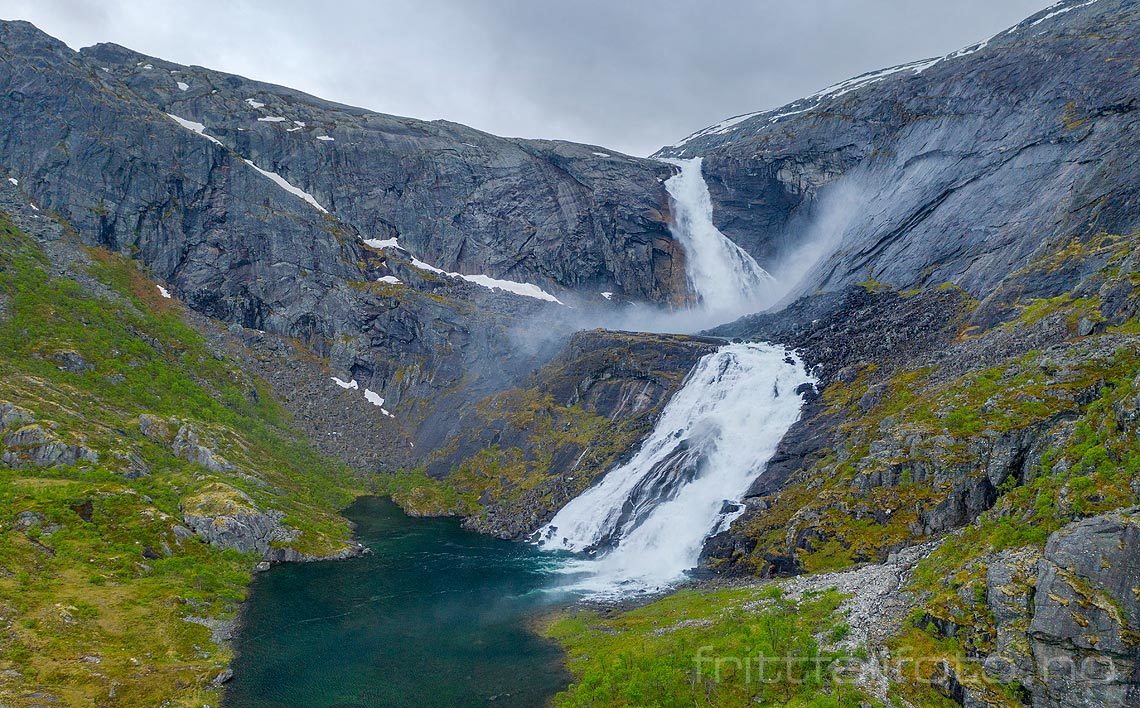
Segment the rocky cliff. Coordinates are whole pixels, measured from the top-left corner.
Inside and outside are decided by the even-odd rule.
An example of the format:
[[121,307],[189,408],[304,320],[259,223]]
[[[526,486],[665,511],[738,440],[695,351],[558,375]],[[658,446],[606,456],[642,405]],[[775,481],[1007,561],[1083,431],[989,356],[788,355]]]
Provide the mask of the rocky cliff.
[[[860,76],[783,107],[726,120],[657,153],[662,156],[702,156],[719,228],[767,264],[803,257],[805,241],[824,255],[795,291],[831,290],[872,279],[903,288],[952,282],[975,296],[984,296],[997,282],[1048,244],[1099,232],[1130,233],[1137,229],[1138,169],[1131,155],[1137,153],[1140,73],[1135,60],[1140,8],[1131,0],[1062,1],[983,42],[952,54]],[[1058,294],[1059,283],[1043,283],[1042,297]]]
[[256,164],[275,171],[314,196],[317,201],[368,238],[395,239],[421,259],[443,269],[537,283],[545,287],[580,290],[583,296],[598,302],[602,291],[622,293],[633,299],[665,302],[684,293],[683,268],[667,227],[668,203],[661,181],[673,170],[657,161],[629,157],[599,147],[560,142],[500,138],[455,123],[407,119],[331,103],[292,90],[202,68],[179,66],[114,45],[102,44],[82,50],[82,57],[128,87],[139,99],[164,111],[204,124],[208,133]]
[[[332,104],[292,91],[198,68],[181,67],[104,44],[79,54],[21,21],[0,24],[2,141],[0,163],[40,207],[68,221],[83,241],[134,257],[193,311],[228,324],[298,341],[304,350],[327,360],[324,395],[341,396],[329,376],[356,382],[358,405],[368,406],[362,392],[371,390],[393,416],[371,421],[386,430],[362,442],[370,450],[357,457],[391,469],[404,465],[413,441],[425,452],[454,432],[437,413],[475,400],[527,373],[557,350],[557,306],[534,285],[550,288],[568,302],[604,302],[600,290],[633,300],[665,302],[686,299],[682,257],[669,234],[667,198],[661,180],[671,172],[668,166],[565,143],[506,140],[448,123],[413,121]],[[551,336],[545,349],[513,336],[530,317],[542,317]],[[302,387],[321,397],[318,380],[309,375]],[[341,433],[331,420],[317,431],[323,437]],[[542,294],[545,300],[511,294],[521,288]],[[296,405],[320,408],[310,397]]]
[[636,451],[638,445],[651,431],[664,406],[702,356],[715,350],[724,340],[595,330],[576,333],[558,356],[518,386],[483,399],[465,415],[457,433],[429,457],[425,467],[413,474],[399,477],[392,482],[392,495],[405,509],[418,514],[453,514],[465,516],[467,527],[506,538],[523,538],[551,519],[555,512]]

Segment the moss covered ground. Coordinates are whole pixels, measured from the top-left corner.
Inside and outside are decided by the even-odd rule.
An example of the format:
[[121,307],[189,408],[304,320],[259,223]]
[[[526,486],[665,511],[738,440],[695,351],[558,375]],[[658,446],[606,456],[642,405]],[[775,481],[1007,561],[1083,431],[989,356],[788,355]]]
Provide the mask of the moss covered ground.
[[711,590],[683,590],[633,610],[622,612],[577,611],[554,618],[545,629],[546,634],[567,646],[569,667],[576,679],[572,686],[554,699],[557,706],[715,706],[778,705],[829,708],[864,705],[868,696],[842,677],[844,661],[855,659],[856,654],[835,648],[835,644],[845,638],[847,627],[837,609],[842,597],[833,590],[791,599],[774,586]]
[[[34,241],[0,217],[0,400],[17,405],[55,438],[96,451],[99,460],[51,467],[0,466],[0,703],[19,706],[57,701],[67,705],[217,705],[221,691],[210,683],[229,664],[229,648],[213,639],[208,624],[233,620],[257,558],[174,535],[184,504],[220,488],[242,491],[263,508],[284,512],[284,523],[301,532],[292,546],[303,553],[326,554],[341,549],[351,536],[347,523],[336,511],[349,503],[360,485],[347,470],[318,456],[291,430],[288,415],[272,400],[267,386],[206,346],[205,340],[182,320],[180,304],[166,297],[128,260],[94,248],[72,266],[86,273],[64,273],[52,266]],[[168,446],[142,436],[137,418],[143,414],[194,423],[234,467],[218,473],[174,455]],[[86,364],[68,369],[59,364],[64,353],[76,354]]]

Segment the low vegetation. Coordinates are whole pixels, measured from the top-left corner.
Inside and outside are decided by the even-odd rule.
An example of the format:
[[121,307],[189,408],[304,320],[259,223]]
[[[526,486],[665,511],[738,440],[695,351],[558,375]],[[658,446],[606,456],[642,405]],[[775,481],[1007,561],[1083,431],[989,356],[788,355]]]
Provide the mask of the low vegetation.
[[617,613],[581,611],[556,618],[546,627],[546,633],[566,647],[575,684],[554,699],[557,706],[692,706],[779,705],[829,708],[862,706],[868,698],[850,681],[842,679],[844,663],[857,655],[834,646],[846,637],[847,626],[836,611],[842,598],[835,590],[790,599],[774,586],[759,588],[681,591],[634,610]]
[[[93,452],[67,464],[41,465],[14,458],[0,470],[0,700],[12,706],[57,701],[67,705],[217,705],[221,690],[212,683],[231,660],[223,627],[233,619],[258,558],[209,546],[180,527],[184,505],[219,488],[239,490],[262,508],[283,512],[283,523],[299,532],[292,548],[315,555],[337,552],[350,539],[350,528],[336,512],[351,501],[359,485],[346,470],[319,457],[291,431],[288,416],[271,398],[266,385],[208,349],[204,339],[182,321],[179,303],[167,298],[126,259],[95,249],[75,262],[71,275],[60,275],[34,241],[0,218],[0,403],[12,404],[0,438],[36,427],[51,441]],[[139,415],[191,423],[230,464],[220,471],[192,462],[140,431]],[[10,437],[0,452],[20,453],[19,438]]]

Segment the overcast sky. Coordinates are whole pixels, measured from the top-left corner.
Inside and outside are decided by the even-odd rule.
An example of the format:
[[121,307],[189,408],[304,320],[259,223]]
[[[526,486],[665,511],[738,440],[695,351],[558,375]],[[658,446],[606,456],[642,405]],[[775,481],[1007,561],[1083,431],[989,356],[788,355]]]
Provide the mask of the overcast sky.
[[643,155],[728,116],[777,106],[864,71],[943,54],[988,37],[1049,4],[1053,0],[627,0],[207,0],[3,0],[4,19],[26,19],[76,48],[108,40],[175,62],[201,65],[303,90],[322,97],[383,112],[428,119],[445,118],[501,135],[569,139]]

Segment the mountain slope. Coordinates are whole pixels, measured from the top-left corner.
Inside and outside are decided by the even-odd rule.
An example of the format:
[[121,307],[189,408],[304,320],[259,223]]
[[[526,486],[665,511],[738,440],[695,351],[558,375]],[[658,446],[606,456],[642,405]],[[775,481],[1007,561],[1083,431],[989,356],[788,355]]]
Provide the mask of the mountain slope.
[[446,270],[538,283],[545,287],[587,289],[594,300],[602,290],[623,293],[632,298],[664,302],[684,293],[683,269],[672,263],[678,255],[667,227],[668,201],[660,182],[672,172],[663,164],[573,143],[499,138],[455,123],[401,118],[335,104],[295,91],[197,67],[179,66],[104,43],[83,50],[81,56],[160,110],[204,124],[208,133],[256,163],[279,172],[368,238],[395,239],[422,259]]
[[[126,84],[25,22],[0,24],[3,141],[0,145],[0,162],[44,210],[52,210],[74,226],[84,243],[103,246],[138,259],[178,298],[197,312],[229,324],[296,339],[310,352],[329,359],[334,372],[383,398],[394,414],[366,444],[392,468],[402,465],[417,440],[425,450],[450,432],[435,412],[503,386],[550,353],[520,346],[510,334],[520,320],[559,308],[542,300],[516,296],[428,269],[406,252],[376,241],[368,246],[358,230],[288,179],[310,186],[285,165],[238,154],[184,117],[175,118],[137,96]],[[322,382],[330,398],[338,391],[326,374]],[[321,437],[337,433],[334,420],[319,431]],[[296,401],[299,408],[311,408],[311,401]],[[318,380],[308,380],[305,390],[316,388]],[[235,97],[247,115],[251,107]],[[356,405],[371,405],[361,396]]]
[[10,705],[199,705],[216,702],[231,654],[227,639],[255,565],[263,561],[352,556],[361,552],[339,512],[367,484],[306,445],[265,384],[186,323],[187,312],[125,258],[80,243],[74,232],[28,205],[27,197],[5,180],[0,187],[0,613],[5,618],[0,654],[0,700]]
[[1136,27],[1140,22],[1140,8],[1131,0],[1067,0],[984,42],[944,57],[866,75],[775,110],[725,121],[657,154],[663,156],[702,156],[719,227],[753,254],[768,261],[805,256],[798,249],[810,243],[825,256],[796,288],[797,293],[837,289],[872,278],[902,288],[952,282],[979,298],[1044,246],[1097,232],[1130,233],[1140,225],[1137,165],[1140,68],[1136,61]]
[[[774,260],[819,250],[824,254],[779,312],[757,314],[707,332],[717,336],[778,342],[798,349],[820,379],[820,389],[747,496],[745,514],[704,548],[703,576],[730,576],[740,595],[706,588],[604,616],[582,611],[554,622],[550,631],[566,644],[578,682],[559,698],[566,704],[726,700],[730,704],[787,702],[807,682],[820,705],[1070,706],[1131,705],[1137,702],[1140,550],[1136,511],[1140,502],[1140,360],[1140,210],[1134,161],[1140,76],[1137,3],[1077,0],[1058,4],[984,44],[944,58],[856,79],[782,109],[715,125],[661,155],[703,156],[718,224],[729,236]],[[835,589],[849,596],[827,609],[832,631],[785,624],[770,616],[773,606],[818,619],[803,603]],[[828,670],[791,681],[784,671],[756,680],[768,657],[790,655]]]

